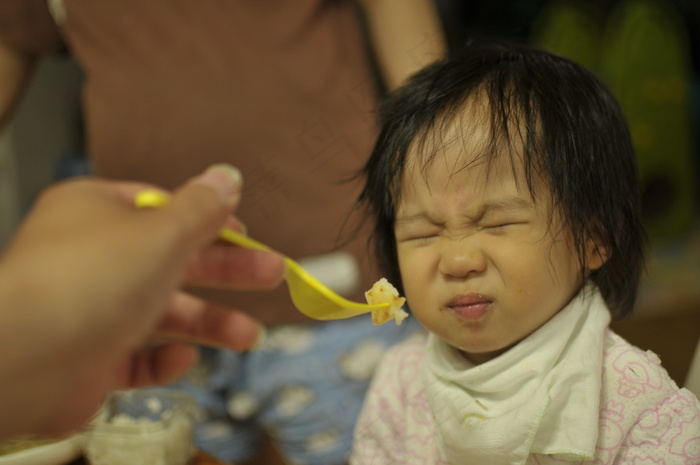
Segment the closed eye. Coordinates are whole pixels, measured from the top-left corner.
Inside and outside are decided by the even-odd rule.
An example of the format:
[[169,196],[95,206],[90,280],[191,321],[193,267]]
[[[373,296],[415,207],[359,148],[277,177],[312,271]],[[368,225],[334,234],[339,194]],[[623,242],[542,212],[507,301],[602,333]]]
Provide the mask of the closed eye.
[[501,223],[491,224],[483,226],[483,229],[496,233],[500,232],[504,232],[512,227],[525,224],[524,222],[505,222]]
[[437,237],[439,235],[435,234],[431,234],[429,235],[425,235],[413,237],[408,239],[408,240],[416,242],[425,242]]
[[423,243],[439,236],[439,233],[416,233],[414,234],[398,236],[397,237],[398,242]]
[[514,224],[512,223],[504,223],[500,224],[490,225],[485,226],[485,229],[489,229],[493,230],[504,229]]
[[409,221],[406,220],[398,222],[394,232],[397,242],[417,243],[421,243],[429,241],[434,238],[439,236],[441,232],[441,228],[431,223],[426,224],[426,221]]
[[396,236],[397,242],[410,243],[422,243],[427,242],[439,236],[439,232],[414,232],[409,234],[397,234]]

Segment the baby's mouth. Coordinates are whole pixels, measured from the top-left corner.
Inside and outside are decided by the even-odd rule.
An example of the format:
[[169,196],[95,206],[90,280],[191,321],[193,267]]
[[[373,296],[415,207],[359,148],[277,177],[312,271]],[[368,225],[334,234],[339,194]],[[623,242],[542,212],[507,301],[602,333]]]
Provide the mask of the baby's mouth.
[[469,293],[467,294],[461,294],[452,298],[445,306],[449,311],[457,316],[466,320],[473,321],[481,319],[489,310],[493,302],[489,298],[477,293]]

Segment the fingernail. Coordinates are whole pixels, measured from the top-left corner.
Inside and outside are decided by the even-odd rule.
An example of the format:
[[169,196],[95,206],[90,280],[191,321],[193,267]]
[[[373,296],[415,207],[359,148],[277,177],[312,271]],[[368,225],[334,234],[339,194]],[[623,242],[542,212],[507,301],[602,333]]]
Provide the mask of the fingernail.
[[219,192],[226,201],[232,201],[238,197],[242,189],[243,181],[243,177],[240,171],[236,168],[227,164],[216,164],[208,168],[202,175],[197,178],[196,182],[210,187]]
[[256,340],[250,348],[249,351],[256,351],[264,348],[267,340],[267,331],[265,327],[260,324],[258,324]]

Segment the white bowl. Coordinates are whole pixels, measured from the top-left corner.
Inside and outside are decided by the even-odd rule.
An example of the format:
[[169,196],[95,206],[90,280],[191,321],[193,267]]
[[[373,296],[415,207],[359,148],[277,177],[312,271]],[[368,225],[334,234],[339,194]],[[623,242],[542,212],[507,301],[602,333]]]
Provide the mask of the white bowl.
[[12,453],[0,456],[0,465],[63,465],[72,461],[79,457],[82,453],[85,439],[82,434],[76,434],[60,441],[38,446]]

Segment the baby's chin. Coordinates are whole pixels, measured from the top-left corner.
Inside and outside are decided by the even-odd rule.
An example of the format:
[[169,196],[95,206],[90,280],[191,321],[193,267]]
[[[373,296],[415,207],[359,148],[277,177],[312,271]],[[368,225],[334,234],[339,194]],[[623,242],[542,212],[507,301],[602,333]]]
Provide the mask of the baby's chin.
[[476,365],[482,364],[494,359],[508,351],[511,348],[518,343],[514,343],[506,346],[500,345],[492,347],[466,348],[455,347],[465,359]]

